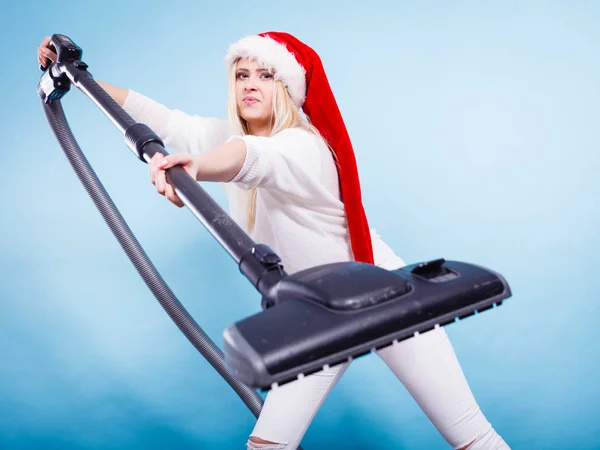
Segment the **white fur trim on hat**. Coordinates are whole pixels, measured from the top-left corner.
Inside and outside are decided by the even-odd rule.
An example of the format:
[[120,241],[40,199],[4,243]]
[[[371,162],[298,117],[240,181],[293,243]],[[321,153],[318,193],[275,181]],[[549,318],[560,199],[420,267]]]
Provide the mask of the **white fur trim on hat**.
[[294,56],[284,45],[279,43],[268,36],[251,35],[243,38],[230,46],[227,54],[225,57],[225,61],[228,71],[232,69],[234,61],[238,58],[243,58],[248,57],[255,60],[266,68],[275,70],[275,78],[279,79],[287,86],[291,97],[296,106],[300,108],[304,104],[306,89],[305,70],[298,62]]

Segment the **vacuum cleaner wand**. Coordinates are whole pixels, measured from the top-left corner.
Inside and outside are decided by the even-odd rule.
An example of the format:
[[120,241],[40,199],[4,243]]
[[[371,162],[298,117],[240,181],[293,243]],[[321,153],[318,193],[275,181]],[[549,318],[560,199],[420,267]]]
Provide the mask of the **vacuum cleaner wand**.
[[[192,212],[238,264],[241,271],[263,296],[263,303],[271,304],[272,289],[285,275],[279,256],[265,244],[256,244],[222,208],[206,192],[180,165],[166,170],[167,177],[181,200]],[[57,61],[48,68],[43,75],[38,86],[38,92],[45,104],[61,99],[69,90],[71,82],[89,97],[125,135],[125,140],[128,146],[141,161],[149,162],[155,153],[168,154],[160,138],[145,124],[135,122],[124,110],[93,78],[87,70],[88,65],[81,60],[82,50],[64,35],[54,34],[49,44],[56,49]]]

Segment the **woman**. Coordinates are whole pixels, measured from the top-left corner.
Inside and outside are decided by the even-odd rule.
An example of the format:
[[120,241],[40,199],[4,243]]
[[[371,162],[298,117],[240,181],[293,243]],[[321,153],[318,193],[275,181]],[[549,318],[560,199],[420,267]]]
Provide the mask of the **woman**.
[[[228,194],[231,217],[257,241],[268,245],[283,258],[288,273],[331,262],[356,260],[376,264],[387,269],[400,268],[405,264],[368,225],[362,204],[359,180],[352,146],[320,60],[314,50],[287,33],[270,32],[244,38],[231,46],[225,59],[229,75],[229,121],[187,115],[179,110],[172,110],[136,92],[101,83],[104,89],[136,120],[147,124],[160,136],[167,148],[176,152],[166,157],[156,154],[150,162],[150,177],[158,192],[180,207],[184,206],[166,179],[165,169],[181,164],[196,181],[222,181]],[[378,354],[398,377],[451,446],[460,450],[503,449],[509,448],[482,414],[469,388],[444,329],[436,329],[380,350]],[[268,394],[262,411],[247,444],[248,449],[296,449],[319,408],[348,366],[344,363],[272,390]],[[49,39],[45,37],[38,51],[38,61],[44,65],[57,57],[47,48]]]

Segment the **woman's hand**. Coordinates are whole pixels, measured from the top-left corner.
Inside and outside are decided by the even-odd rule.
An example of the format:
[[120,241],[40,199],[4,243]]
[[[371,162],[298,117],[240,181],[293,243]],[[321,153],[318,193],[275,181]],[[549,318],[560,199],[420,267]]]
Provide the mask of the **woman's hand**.
[[57,56],[49,47],[49,44],[51,39],[50,35],[43,38],[43,39],[37,51],[37,56],[39,64],[45,69],[48,63],[48,59],[52,62],[56,62]]
[[[57,59],[57,55],[49,47],[51,36],[46,36],[42,41],[37,51],[37,56],[39,64],[46,70],[47,67],[49,59],[53,64]],[[128,89],[123,88],[100,81],[96,79],[96,82],[123,108],[129,93]]]
[[152,183],[154,184],[159,194],[166,196],[169,201],[179,207],[183,207],[184,205],[175,192],[174,187],[166,180],[166,170],[176,165],[181,165],[194,180],[197,180],[199,164],[199,157],[186,153],[170,154],[165,157],[160,153],[156,153],[152,158],[150,162],[150,175]]

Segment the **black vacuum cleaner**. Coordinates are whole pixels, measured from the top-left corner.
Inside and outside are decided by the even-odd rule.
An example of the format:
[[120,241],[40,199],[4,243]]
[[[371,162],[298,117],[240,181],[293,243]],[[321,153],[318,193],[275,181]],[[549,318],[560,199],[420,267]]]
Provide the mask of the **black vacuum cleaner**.
[[44,71],[37,89],[49,122],[70,162],[115,235],[157,299],[188,338],[231,385],[257,416],[262,400],[251,387],[267,390],[330,366],[355,358],[402,340],[499,305],[512,294],[502,275],[473,264],[439,259],[420,263],[389,271],[373,265],[355,262],[334,263],[311,268],[291,275],[285,274],[283,262],[267,245],[255,243],[180,165],[167,170],[167,176],[181,199],[239,265],[240,269],[262,296],[262,311],[230,326],[224,331],[224,355],[208,338],[175,297],[146,256],[81,152],[67,124],[60,101],[73,84],[93,100],[124,134],[127,145],[141,161],[148,162],[156,152],[168,154],[158,136],[146,125],[135,122],[94,80],[81,58],[83,51],[64,35],[54,34],[50,44],[57,54],[57,60]]

